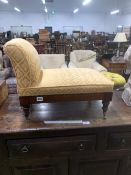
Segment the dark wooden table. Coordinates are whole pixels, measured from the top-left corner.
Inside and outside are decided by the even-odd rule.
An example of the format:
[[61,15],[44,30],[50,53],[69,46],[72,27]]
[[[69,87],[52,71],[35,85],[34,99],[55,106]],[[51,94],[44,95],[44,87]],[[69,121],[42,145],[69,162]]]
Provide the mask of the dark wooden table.
[[[26,120],[19,105],[18,97],[15,95],[10,96],[0,109],[0,175],[44,175],[42,174],[51,175],[88,175],[86,174],[95,175],[120,175],[131,174],[131,108],[125,105],[121,98],[121,92],[116,91],[113,96],[113,100],[109,107],[106,120],[103,120],[101,109],[100,111],[101,102],[96,101],[90,102],[55,103],[35,105],[32,108],[30,120]],[[45,124],[44,120],[79,120],[88,121],[91,123],[85,124]]]

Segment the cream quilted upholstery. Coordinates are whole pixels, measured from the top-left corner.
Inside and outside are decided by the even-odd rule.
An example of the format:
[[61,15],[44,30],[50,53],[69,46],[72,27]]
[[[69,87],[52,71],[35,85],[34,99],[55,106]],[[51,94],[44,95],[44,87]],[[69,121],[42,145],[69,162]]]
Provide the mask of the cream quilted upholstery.
[[70,61],[75,64],[77,68],[91,68],[92,64],[96,61],[96,52],[89,50],[75,50],[71,52],[70,57]]
[[97,70],[101,72],[103,71],[107,71],[107,69],[101,65],[96,61],[96,52],[89,50],[75,50],[71,52],[70,55],[70,62],[68,66],[70,68],[89,68]]
[[46,69],[50,69],[63,68],[67,68],[67,67],[65,63],[65,55],[63,54],[39,54],[40,61],[42,68]]
[[9,56],[12,62],[15,72],[18,84],[17,88],[18,90],[18,94],[21,96],[33,96],[44,95],[75,94],[91,93],[108,92],[112,92],[114,84],[103,75],[97,71],[92,69],[83,68],[77,69],[76,68],[72,69],[40,69],[39,57],[38,54],[32,45],[26,41],[22,39],[14,39],[14,40],[7,42],[7,43],[4,47],[4,49],[5,53]]
[[25,39],[14,39],[8,42],[4,45],[4,52],[8,55],[11,60],[13,67],[14,70],[17,78],[17,83],[18,89],[20,88],[24,88],[32,86],[35,86],[38,82],[40,78],[40,72],[41,74],[40,65],[40,60],[38,54],[36,50],[29,42],[24,40]]

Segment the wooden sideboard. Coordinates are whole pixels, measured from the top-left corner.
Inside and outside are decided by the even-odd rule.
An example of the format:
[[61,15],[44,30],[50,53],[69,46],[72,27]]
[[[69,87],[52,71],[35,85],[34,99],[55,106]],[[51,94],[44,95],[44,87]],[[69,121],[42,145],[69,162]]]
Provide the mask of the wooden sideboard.
[[[103,121],[102,112],[100,109],[101,102],[79,102],[33,105],[30,120],[26,120],[23,115],[16,95],[9,96],[7,100],[0,109],[0,175],[74,175],[130,175],[131,173],[131,109],[125,105],[121,99],[121,92],[115,92],[107,114],[107,119]],[[45,124],[42,120],[77,120],[90,121],[85,124]]]

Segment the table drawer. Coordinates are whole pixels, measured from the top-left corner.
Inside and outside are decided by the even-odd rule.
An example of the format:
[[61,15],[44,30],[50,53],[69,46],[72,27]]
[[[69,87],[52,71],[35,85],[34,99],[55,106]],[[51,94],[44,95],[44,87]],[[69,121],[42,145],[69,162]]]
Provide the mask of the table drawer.
[[90,135],[92,136],[69,137],[46,139],[32,139],[16,140],[12,140],[8,141],[8,145],[9,155],[11,157],[21,157],[42,156],[46,156],[57,154],[67,153],[80,152],[88,151],[93,151],[95,150],[96,142],[96,136],[94,135]]
[[114,133],[109,136],[109,140],[108,147],[110,149],[131,149],[131,132],[128,132],[124,133]]

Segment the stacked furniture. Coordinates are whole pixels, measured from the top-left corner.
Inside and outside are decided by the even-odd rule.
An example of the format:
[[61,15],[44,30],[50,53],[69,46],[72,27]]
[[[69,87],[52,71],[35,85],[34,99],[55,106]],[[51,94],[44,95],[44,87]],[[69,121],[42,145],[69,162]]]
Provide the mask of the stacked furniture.
[[44,29],[39,29],[39,43],[41,44],[42,43],[50,40],[49,35],[50,34],[48,30]]

